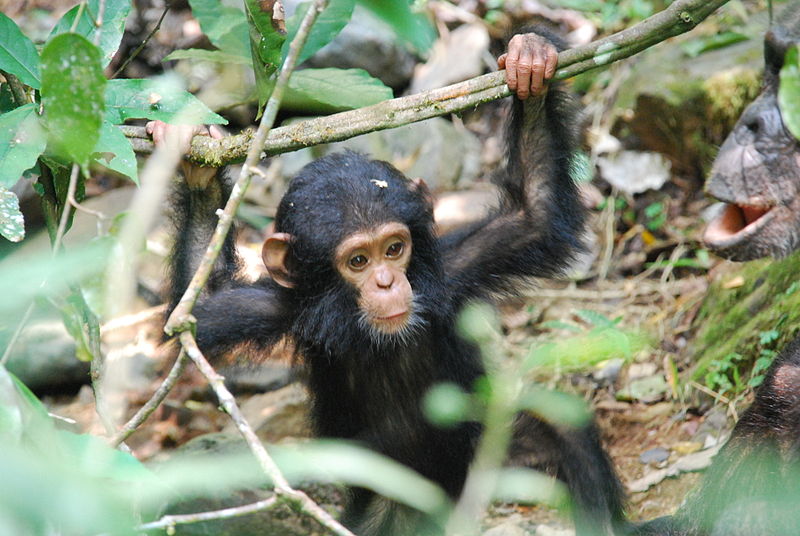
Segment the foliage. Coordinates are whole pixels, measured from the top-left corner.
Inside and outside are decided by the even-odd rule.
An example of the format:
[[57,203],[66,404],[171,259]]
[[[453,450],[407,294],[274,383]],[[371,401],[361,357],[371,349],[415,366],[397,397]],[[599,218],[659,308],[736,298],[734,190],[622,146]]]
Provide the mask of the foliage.
[[787,51],[782,69],[780,75],[780,86],[778,96],[782,116],[787,127],[796,138],[800,141],[800,46],[794,46]]

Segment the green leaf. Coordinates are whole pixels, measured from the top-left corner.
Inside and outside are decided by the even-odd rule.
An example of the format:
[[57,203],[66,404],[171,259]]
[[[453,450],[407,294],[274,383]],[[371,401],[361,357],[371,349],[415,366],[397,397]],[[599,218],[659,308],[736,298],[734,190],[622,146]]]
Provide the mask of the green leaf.
[[327,68],[323,69],[306,69],[293,73],[283,101],[283,108],[318,113],[332,112],[353,109],[377,103],[392,98],[393,92],[379,80],[370,76],[366,71],[359,69],[344,69]]
[[141,118],[171,122],[177,121],[183,124],[227,124],[226,120],[213,112],[192,94],[160,80],[126,79],[124,80],[109,80],[105,96],[106,120],[113,124],[120,124],[131,118]]
[[10,112],[0,115],[0,185],[9,188],[15,184],[26,170],[35,165],[36,161],[46,148],[46,137],[40,123],[35,104],[29,104],[15,109]]
[[780,85],[778,94],[778,98],[781,114],[784,122],[794,137],[800,140],[800,46],[794,46],[789,49],[786,54],[784,64],[780,73]]
[[98,139],[104,111],[103,94],[106,82],[100,61],[101,51],[80,35],[68,33],[57,36],[49,41],[42,52],[42,99],[51,147],[58,153],[83,166],[87,165],[89,158]]
[[424,54],[430,49],[437,36],[437,32],[431,21],[422,13],[415,13],[407,0],[388,1],[384,0],[357,0],[360,4],[368,9],[391,26],[398,37],[413,47],[417,52]]
[[100,344],[100,331],[98,319],[87,303],[82,290],[77,286],[72,289],[71,293],[63,302],[54,300],[52,301],[61,314],[64,325],[67,331],[76,343],[76,357],[82,361],[89,362],[98,357]]
[[[276,71],[282,63],[281,50],[286,38],[286,31],[282,30],[280,24],[272,19],[273,13],[270,9],[262,10],[269,7],[269,3],[262,4],[261,0],[245,0],[245,7],[249,27],[251,50],[253,54],[253,64],[257,72],[262,71],[266,76],[257,78],[259,89],[266,85],[264,79]],[[264,91],[259,91],[259,95],[263,95]]]
[[[355,0],[331,0],[327,8],[320,13],[312,28],[298,59],[298,64],[311,57],[314,53],[327,44],[341,31],[350,19],[355,5]],[[287,36],[281,51],[282,57],[284,60],[288,54],[290,44],[297,32],[301,22],[312,2],[299,4],[292,17],[286,21]]]
[[24,220],[19,208],[19,201],[16,195],[2,186],[0,186],[0,235],[13,242],[19,242],[25,237]]
[[94,153],[101,153],[101,156],[95,156],[94,160],[104,166],[110,169],[129,177],[132,181],[138,185],[138,171],[136,157],[130,142],[118,127],[105,120],[101,126],[100,137],[94,149]]
[[206,61],[210,62],[234,64],[251,65],[252,63],[250,56],[241,56],[217,50],[193,49],[186,49],[182,50],[176,50],[164,57],[162,61],[185,60]]
[[681,47],[689,57],[695,57],[705,52],[725,47],[749,39],[746,35],[735,32],[728,31],[706,37],[696,38],[686,42]]
[[108,65],[119,47],[124,30],[125,22],[132,6],[129,0],[123,0],[103,1],[104,7],[102,23],[99,27],[95,24],[99,13],[100,0],[89,0],[82,11],[73,31],[72,28],[81,6],[76,6],[67,12],[56,25],[50,35],[49,40],[60,34],[72,32],[78,33],[94,44],[97,33],[100,37],[98,45],[102,52],[102,66],[104,67]]
[[234,55],[248,57],[250,53],[249,36],[247,23],[245,15],[242,11],[236,8],[224,6],[220,0],[190,0],[193,15],[198,21],[204,33],[214,45],[224,52]]
[[33,43],[19,29],[15,22],[0,12],[0,69],[16,75],[23,83],[36,89],[40,89],[39,56]]
[[609,319],[604,315],[596,311],[590,310],[583,309],[575,311],[575,315],[584,321],[596,327],[609,328],[614,328],[617,323]]

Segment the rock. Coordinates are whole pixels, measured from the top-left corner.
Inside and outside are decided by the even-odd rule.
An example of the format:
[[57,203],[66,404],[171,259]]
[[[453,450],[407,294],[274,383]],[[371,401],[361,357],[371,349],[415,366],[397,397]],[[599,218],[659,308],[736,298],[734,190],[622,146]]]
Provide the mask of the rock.
[[650,449],[642,453],[639,457],[640,462],[644,464],[657,464],[668,460],[670,454],[669,450],[662,447],[655,447],[657,448]]
[[[268,442],[275,442],[288,437],[313,437],[309,424],[309,397],[305,387],[299,383],[295,383],[273,392],[253,396],[241,405],[242,413],[261,439]],[[231,422],[223,429],[225,433],[234,434],[236,430],[235,425]]]
[[236,395],[247,393],[263,393],[279,389],[289,384],[294,378],[292,367],[285,363],[266,362],[257,366],[249,365],[244,365],[225,367],[222,372],[225,377],[226,386]]
[[315,149],[314,155],[319,156],[348,149],[368,155],[374,159],[388,161],[410,178],[423,178],[432,192],[454,189],[457,185],[461,188],[467,186],[477,177],[480,170],[480,143],[474,135],[465,129],[456,127],[453,123],[442,118],[435,118],[426,121],[407,125],[399,128],[371,133]]
[[432,89],[442,87],[474,77],[483,73],[486,67],[486,60],[489,55],[489,44],[490,40],[488,31],[484,23],[473,23],[462,25],[442,37],[435,43],[429,60],[416,68],[409,92],[413,94]]
[[616,393],[616,398],[623,401],[638,400],[646,403],[656,401],[662,398],[664,394],[668,391],[668,386],[663,376],[659,374],[651,376],[637,379],[630,382],[627,386]]
[[89,382],[89,363],[80,361],[76,357],[76,344],[60,321],[48,321],[30,325],[25,329],[15,345],[7,366],[8,370],[15,374],[26,386],[35,391],[46,391]]
[[527,531],[522,528],[519,523],[519,520],[510,519],[502,523],[483,532],[483,536],[526,536]]
[[597,162],[601,177],[617,189],[630,195],[644,192],[648,190],[658,190],[670,179],[670,163],[661,153],[633,151],[620,151],[620,152],[598,157]]
[[445,193],[436,199],[434,214],[439,233],[442,234],[467,224],[479,221],[488,215],[491,207],[497,204],[497,193],[488,190],[465,190]]
[[411,78],[417,60],[397,39],[392,29],[385,23],[360,6],[356,6],[351,20],[333,41],[318,51],[307,63],[313,67],[362,68],[392,88],[400,88],[406,86]]

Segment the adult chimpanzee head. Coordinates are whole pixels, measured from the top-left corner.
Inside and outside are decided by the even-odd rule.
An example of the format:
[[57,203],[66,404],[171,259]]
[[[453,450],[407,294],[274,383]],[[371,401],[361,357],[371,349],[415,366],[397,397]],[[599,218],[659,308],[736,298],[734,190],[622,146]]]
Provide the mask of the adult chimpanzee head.
[[339,329],[357,322],[360,331],[372,341],[390,340],[394,336],[405,337],[422,321],[430,303],[431,282],[442,280],[433,226],[432,207],[427,189],[421,181],[412,181],[387,163],[368,159],[356,153],[348,152],[322,158],[304,167],[291,183],[279,206],[275,222],[276,232],[266,240],[263,249],[264,262],[274,280],[295,292],[300,300],[320,318],[335,318],[336,325],[322,325],[308,319],[317,331],[312,338],[330,344]]
[[707,193],[727,203],[722,214],[709,224],[703,239],[708,247],[720,255],[735,260],[748,260],[765,256],[786,256],[800,245],[800,144],[787,129],[783,121],[777,98],[780,71],[787,50],[800,42],[800,10],[785,9],[765,37],[765,73],[762,93],[745,111],[722,146],[714,163],[711,177],[706,186]]

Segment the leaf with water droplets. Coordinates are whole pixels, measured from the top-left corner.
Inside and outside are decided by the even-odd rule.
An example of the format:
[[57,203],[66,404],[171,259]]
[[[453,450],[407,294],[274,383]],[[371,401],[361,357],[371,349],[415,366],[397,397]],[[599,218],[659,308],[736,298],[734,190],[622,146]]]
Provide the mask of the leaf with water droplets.
[[17,182],[25,170],[29,169],[35,165],[36,161],[45,149],[46,141],[45,135],[36,112],[36,105],[29,104],[0,115],[0,187],[10,187]]
[[179,87],[167,78],[153,80],[137,79],[119,79],[109,81],[105,96],[106,120],[113,124],[120,124],[130,118],[140,118],[163,121],[169,123],[194,124],[227,124],[224,118],[213,112],[195,96]]
[[57,36],[49,41],[42,52],[42,99],[51,148],[57,153],[83,166],[87,164],[97,142],[104,113],[104,91],[106,83],[101,64],[101,51],[80,35],[67,33]]
[[23,216],[19,209],[19,201],[16,195],[12,192],[1,186],[0,187],[0,235],[13,242],[19,242],[25,237],[24,221]]
[[95,161],[108,168],[129,177],[134,183],[138,184],[137,162],[136,157],[130,142],[125,136],[119,128],[104,120],[101,128],[100,137],[94,151],[100,155],[95,154]]

